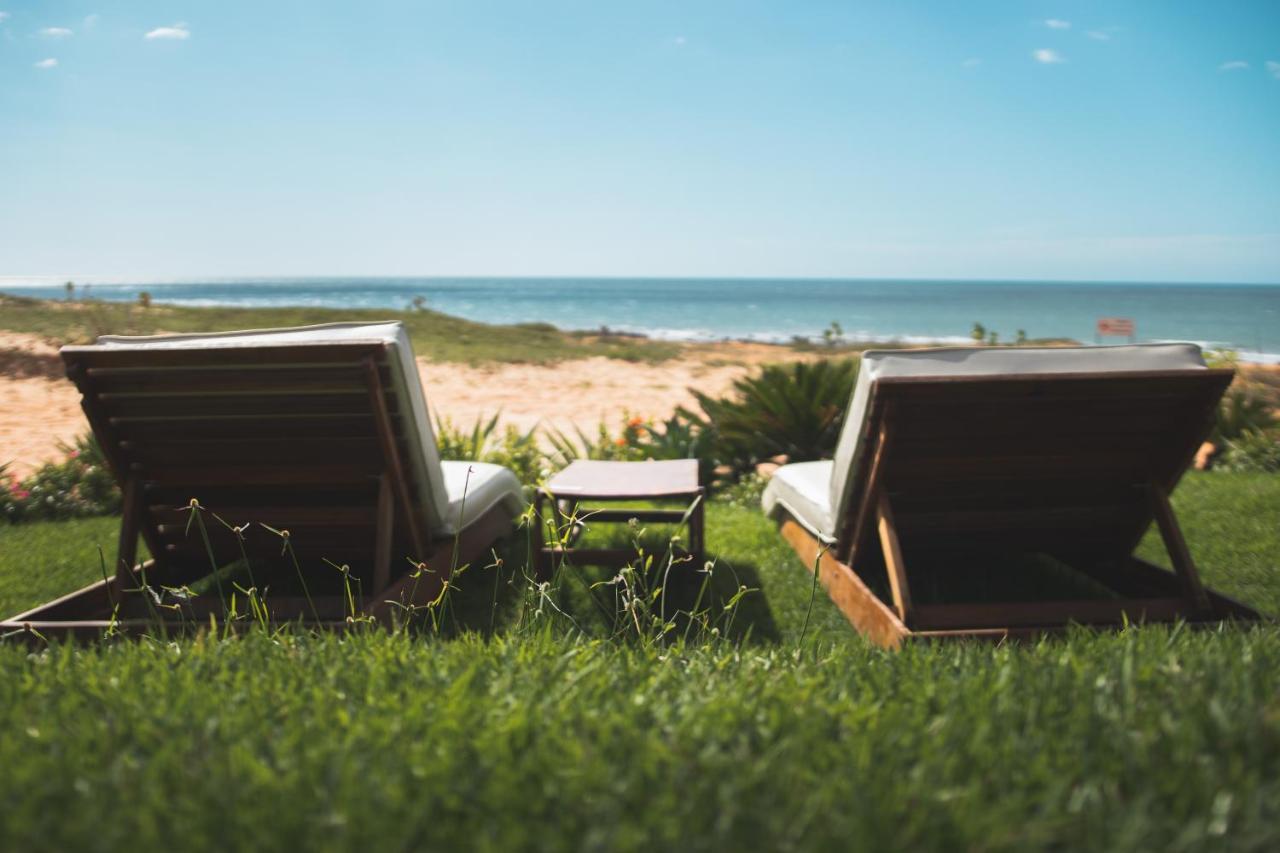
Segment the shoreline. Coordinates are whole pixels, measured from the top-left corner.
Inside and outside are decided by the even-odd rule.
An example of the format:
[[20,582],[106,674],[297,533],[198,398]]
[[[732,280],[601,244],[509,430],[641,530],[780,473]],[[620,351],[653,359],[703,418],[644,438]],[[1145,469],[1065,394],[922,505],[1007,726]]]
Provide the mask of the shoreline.
[[[952,335],[923,335],[906,333],[887,336],[866,331],[842,332],[835,345],[829,345],[821,335],[753,334],[721,335],[705,331],[641,327],[625,324],[584,328],[562,326],[552,322],[537,321],[515,327],[544,326],[560,334],[580,338],[591,337],[696,346],[747,345],[772,347],[789,352],[859,352],[876,348],[971,347],[976,345],[972,336]],[[336,312],[371,310],[364,308],[345,309],[341,306],[318,306],[209,301],[168,302],[157,300],[150,304],[153,309],[201,310],[208,309],[246,310],[318,309]],[[1135,340],[1133,344],[1174,343],[1193,343],[1206,352],[1231,352],[1239,363],[1265,366],[1280,365],[1280,352],[1241,349],[1206,340],[1154,338]],[[1029,339],[1025,345],[1056,346],[1123,346],[1126,342],[1114,340],[1098,343],[1091,343],[1067,337],[1037,337]],[[131,305],[131,301],[122,299],[100,299],[92,298],[69,301],[52,298],[38,300],[59,305],[92,305],[97,302],[109,305]],[[481,322],[436,311],[442,316],[474,323]],[[402,312],[387,308],[387,320]],[[13,296],[0,289],[0,297]],[[33,299],[28,296],[16,295],[17,299]]]
[[[607,330],[608,336],[671,344],[742,342],[787,346],[822,346],[828,329],[840,330],[841,343],[849,348],[972,345],[969,315],[1008,342],[1021,327],[1037,342],[1117,345],[1124,339],[1096,340],[1093,327],[1098,316],[1136,317],[1141,342],[1190,341],[1207,350],[1230,350],[1246,363],[1280,364],[1280,338],[1273,333],[1272,316],[1280,323],[1280,283],[1191,283],[939,279],[647,277],[432,276],[198,277],[164,280],[101,276],[80,280],[74,296],[93,303],[128,305],[146,290],[156,307],[177,310],[269,311],[324,310],[400,315],[416,307],[475,323],[504,327],[534,325],[579,338]],[[0,290],[55,303],[67,282],[48,276],[0,276]],[[1162,286],[1173,294],[1194,292],[1180,308],[1159,308],[1167,302],[1152,296]],[[787,283],[830,286],[793,299]],[[730,291],[707,288],[706,283],[741,283]],[[1261,295],[1242,303],[1239,290]]]

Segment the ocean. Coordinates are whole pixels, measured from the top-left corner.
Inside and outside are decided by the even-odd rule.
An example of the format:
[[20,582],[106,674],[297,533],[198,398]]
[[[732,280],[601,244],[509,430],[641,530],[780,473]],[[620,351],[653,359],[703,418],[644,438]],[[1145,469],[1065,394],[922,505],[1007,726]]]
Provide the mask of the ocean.
[[[139,291],[148,290],[156,302],[195,306],[319,306],[405,310],[418,296],[433,310],[490,323],[548,322],[565,329],[610,329],[672,340],[746,339],[777,342],[819,336],[835,322],[848,340],[965,343],[975,322],[998,334],[1002,341],[1012,341],[1021,329],[1030,338],[1066,337],[1093,343],[1098,317],[1132,318],[1138,341],[1186,340],[1209,347],[1234,349],[1249,360],[1280,361],[1280,285],[882,280],[607,278],[304,278],[140,280],[86,278],[77,282],[80,295],[105,300],[135,300]],[[63,279],[0,278],[0,293],[61,298]]]

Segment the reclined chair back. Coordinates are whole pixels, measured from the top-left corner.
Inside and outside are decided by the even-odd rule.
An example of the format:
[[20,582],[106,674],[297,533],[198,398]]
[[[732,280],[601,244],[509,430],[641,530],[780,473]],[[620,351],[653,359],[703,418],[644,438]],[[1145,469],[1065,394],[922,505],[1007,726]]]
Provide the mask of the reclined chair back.
[[[834,546],[822,554],[814,537],[794,528],[787,535],[800,551],[848,573],[847,615],[860,627],[889,646],[904,636],[959,633],[1004,635],[1085,623],[1257,615],[1203,587],[1167,498],[1213,426],[1218,401],[1232,379],[1233,371],[1208,369],[1194,345],[1150,345],[1132,347],[1024,350],[962,349],[866,353],[834,464],[831,489]],[[1158,526],[1176,572],[1167,572],[1132,556],[1135,548],[1153,520]],[[1055,577],[1062,587],[1044,588],[1044,577]]]
[[[105,337],[95,346],[63,348],[67,372],[83,395],[83,409],[122,488],[124,500],[119,566],[122,582],[133,583],[136,535],[141,534],[165,583],[181,583],[210,572],[209,547],[220,562],[229,562],[243,547],[260,571],[279,577],[295,576],[294,557],[314,577],[339,576],[325,561],[348,566],[366,593],[375,593],[390,583],[392,554],[427,559],[443,503],[439,462],[408,340],[399,324],[340,324],[289,331],[135,339]],[[201,515],[208,542],[192,522],[192,502],[208,510]]]

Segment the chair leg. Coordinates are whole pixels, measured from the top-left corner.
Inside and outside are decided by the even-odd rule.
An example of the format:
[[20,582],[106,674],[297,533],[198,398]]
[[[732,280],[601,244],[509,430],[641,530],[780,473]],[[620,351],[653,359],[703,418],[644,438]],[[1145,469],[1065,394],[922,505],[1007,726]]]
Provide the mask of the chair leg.
[[913,606],[911,594],[893,514],[888,497],[882,491],[876,502],[877,526],[886,564],[893,602],[899,618],[905,623],[909,624]]
[[1155,517],[1164,545],[1182,585],[1184,594],[1195,611],[1203,613],[1211,611],[1211,606],[1169,500],[1166,492],[1160,485],[1153,483],[1150,487],[1150,494]]
[[701,569],[705,561],[705,492],[701,490],[695,499],[696,505],[690,515],[689,522],[690,552],[694,569]]
[[120,595],[133,589],[135,584],[134,569],[137,563],[137,548],[140,525],[140,515],[142,510],[141,493],[136,477],[126,478],[122,491],[122,515],[117,550],[116,571],[117,585]]
[[384,475],[379,478],[375,539],[375,548],[373,570],[373,595],[380,595],[390,584],[390,560],[393,534],[395,509],[394,498],[388,476]]

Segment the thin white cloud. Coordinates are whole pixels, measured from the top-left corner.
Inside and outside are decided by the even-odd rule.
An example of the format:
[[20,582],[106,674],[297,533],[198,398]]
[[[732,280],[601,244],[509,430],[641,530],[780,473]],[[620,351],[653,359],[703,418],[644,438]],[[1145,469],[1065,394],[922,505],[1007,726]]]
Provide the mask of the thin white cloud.
[[85,29],[91,29],[97,24],[100,19],[100,15],[96,13],[93,13],[86,16],[83,20],[82,24]]
[[1044,25],[1049,28],[1063,30],[1071,28],[1071,23],[1068,21],[1060,19],[1051,18],[1044,21]]
[[1270,60],[1265,62],[1265,67],[1268,73],[1276,79],[1280,81],[1280,61]]
[[673,46],[678,47],[684,47],[687,43],[687,38],[683,35],[677,35],[669,38],[668,43]]
[[982,61],[980,58],[973,57],[965,60],[961,64],[963,68],[973,68],[981,65]]
[[171,26],[155,28],[145,34],[144,38],[150,40],[162,39],[179,40],[187,40],[190,36],[190,31],[187,24],[183,23],[177,23]]
[[57,67],[59,61],[55,58],[47,58],[34,63],[34,67],[40,69],[51,69]]
[[9,12],[5,11],[0,11],[0,23],[2,23],[6,20],[11,16]]
[[73,31],[67,28],[61,27],[46,27],[39,31],[40,35],[49,38],[64,38],[73,35]]
[[1090,38],[1099,41],[1109,41],[1112,37],[1109,32],[1102,30],[1090,30],[1085,34]]
[[1225,62],[1218,66],[1218,71],[1223,72],[1227,72],[1247,69],[1249,66],[1248,62],[1240,60],[1233,60]]
[[1046,48],[1034,50],[1032,54],[1034,60],[1042,64],[1060,64],[1066,61],[1057,51]]

